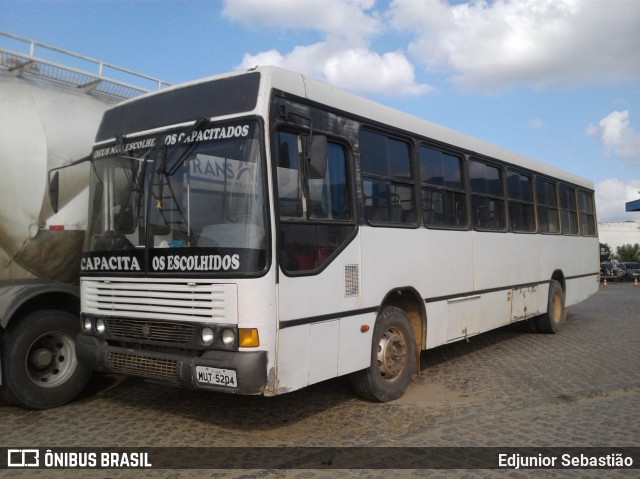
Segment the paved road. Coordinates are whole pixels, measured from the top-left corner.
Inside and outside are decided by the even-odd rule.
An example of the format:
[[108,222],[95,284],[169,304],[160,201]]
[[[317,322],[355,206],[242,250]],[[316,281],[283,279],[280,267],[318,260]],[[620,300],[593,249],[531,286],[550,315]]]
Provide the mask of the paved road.
[[[352,392],[346,379],[333,380],[276,398],[244,397],[179,390],[137,380],[98,375],[82,398],[69,405],[54,410],[33,412],[0,403],[0,447],[104,447],[301,446],[334,447],[338,446],[419,447],[475,446],[492,447],[640,447],[640,289],[627,284],[609,284],[586,302],[570,308],[566,328],[558,335],[529,334],[509,327],[423,353],[421,374],[401,400],[381,405],[361,401]],[[240,471],[171,470],[0,471],[6,477],[151,477],[174,478],[211,477],[250,477],[289,478],[343,477],[345,471],[325,470],[272,470]],[[639,477],[640,471],[567,470],[389,471],[371,469],[348,471],[352,477],[372,478],[383,477]]]

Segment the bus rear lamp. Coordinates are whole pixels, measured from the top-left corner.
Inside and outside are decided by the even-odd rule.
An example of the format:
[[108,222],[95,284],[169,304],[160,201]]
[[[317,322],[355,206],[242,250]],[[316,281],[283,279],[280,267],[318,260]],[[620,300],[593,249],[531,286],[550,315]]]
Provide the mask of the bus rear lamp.
[[259,336],[258,329],[254,328],[239,328],[239,347],[256,347],[260,346]]
[[106,325],[103,319],[97,319],[96,322],[96,330],[98,334],[100,334],[104,333],[106,329]]
[[214,333],[212,329],[208,327],[204,327],[201,331],[201,339],[202,343],[206,346],[210,345],[213,341],[214,337]]

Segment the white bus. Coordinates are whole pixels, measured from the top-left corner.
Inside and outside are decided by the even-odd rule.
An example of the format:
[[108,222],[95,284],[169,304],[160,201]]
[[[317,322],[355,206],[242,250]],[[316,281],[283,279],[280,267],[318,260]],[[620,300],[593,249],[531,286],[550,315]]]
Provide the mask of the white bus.
[[381,403],[400,397],[419,368],[420,352],[522,320],[543,333],[557,333],[566,319],[566,307],[583,300],[598,289],[599,253],[592,182],[585,179],[356,96],[301,75],[276,68],[259,68],[198,80],[121,103],[105,112],[92,154],[89,219],[81,268],[81,334],[77,340],[77,357],[92,369],[150,378],[185,387],[232,393],[277,395],[342,375],[349,375],[357,394]]

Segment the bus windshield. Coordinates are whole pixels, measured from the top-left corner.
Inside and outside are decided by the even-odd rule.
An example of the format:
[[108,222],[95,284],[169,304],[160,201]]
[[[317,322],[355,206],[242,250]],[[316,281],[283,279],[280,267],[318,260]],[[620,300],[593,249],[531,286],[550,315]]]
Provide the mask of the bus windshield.
[[[189,130],[148,137],[110,147],[99,147],[94,150],[91,185],[89,221],[84,254],[103,252],[148,249],[155,260],[146,271],[182,270],[187,272],[221,270],[260,271],[265,265],[267,239],[265,223],[265,200],[258,123],[253,120],[230,124],[197,124]],[[167,268],[168,249],[186,259],[173,268]],[[229,257],[227,267],[213,268],[215,256],[222,258]],[[251,258],[250,263],[239,264],[241,256]],[[241,250],[245,253],[225,255],[232,250]],[[194,260],[187,260],[195,254],[201,255]]]

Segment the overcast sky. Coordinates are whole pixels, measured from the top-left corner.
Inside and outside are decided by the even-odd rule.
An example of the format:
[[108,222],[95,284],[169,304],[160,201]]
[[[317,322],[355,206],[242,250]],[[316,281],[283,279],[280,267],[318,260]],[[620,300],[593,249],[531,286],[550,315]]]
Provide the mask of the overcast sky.
[[0,0],[0,29],[145,73],[174,83],[254,65],[276,65],[299,71],[391,106],[513,150],[589,178],[595,183],[599,221],[640,220],[640,213],[625,213],[623,203],[640,198],[640,0],[509,0],[487,1],[437,0],[311,0],[146,1]]

